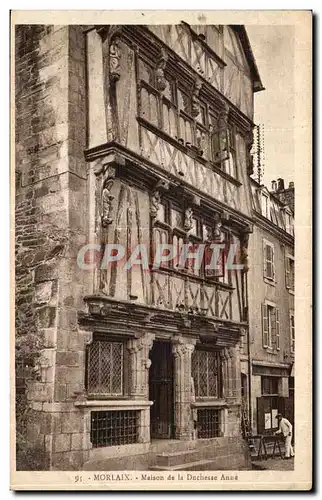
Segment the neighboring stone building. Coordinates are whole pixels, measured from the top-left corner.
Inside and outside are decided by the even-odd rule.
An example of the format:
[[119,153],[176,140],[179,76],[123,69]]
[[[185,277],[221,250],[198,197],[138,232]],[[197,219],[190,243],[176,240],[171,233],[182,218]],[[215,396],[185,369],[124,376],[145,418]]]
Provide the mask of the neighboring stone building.
[[[295,340],[294,305],[295,274],[294,259],[294,212],[294,184],[290,186],[293,191],[293,199],[284,198],[284,179],[278,179],[278,183],[272,181],[272,191],[254,181],[251,182],[254,216],[254,230],[249,242],[249,257],[251,264],[248,275],[249,345],[244,341],[242,356],[242,381],[245,407],[251,407],[252,421],[253,434],[264,434],[278,428],[276,416],[277,412],[283,413],[294,424],[294,362]],[[289,204],[282,203],[280,199],[287,199]]]
[[[247,339],[249,310],[258,311],[251,318],[251,339],[258,330],[259,304],[253,304],[262,286],[249,279],[250,291],[247,295],[247,244],[252,229],[253,207],[250,185],[254,92],[263,89],[244,26],[190,26],[184,23],[171,26],[18,26],[16,30],[16,319],[17,338],[32,333],[42,347],[40,362],[40,380],[28,386],[29,413],[28,439],[47,453],[51,469],[64,470],[95,466],[100,459],[105,467],[136,468],[151,466],[158,450],[154,440],[171,440],[171,451],[190,449],[187,461],[198,463],[190,467],[235,469],[248,466],[240,443],[241,371],[239,347],[241,335]],[[240,245],[244,270],[232,271],[195,271],[190,266],[180,271],[171,263],[151,272],[135,266],[126,271],[117,261],[105,269],[89,265],[87,271],[80,267],[79,252],[86,245],[123,244],[127,256],[138,243],[153,251],[155,244],[211,243],[215,240]],[[254,241],[267,237],[279,250],[280,240],[291,249],[292,237],[257,213]],[[279,354],[266,354],[288,366],[283,353],[288,348],[282,338]],[[279,302],[280,298],[263,293],[263,299]],[[251,258],[257,260],[262,255],[251,250]],[[262,278],[261,261],[254,270]],[[257,379],[253,368],[253,387]],[[286,396],[287,383],[281,389]]]

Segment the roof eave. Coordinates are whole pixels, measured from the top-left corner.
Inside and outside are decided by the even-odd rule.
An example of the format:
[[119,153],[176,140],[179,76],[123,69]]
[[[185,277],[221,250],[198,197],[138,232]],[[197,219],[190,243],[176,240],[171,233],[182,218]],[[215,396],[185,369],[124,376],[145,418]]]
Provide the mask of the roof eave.
[[246,29],[244,25],[230,25],[238,35],[245,53],[251,71],[253,82],[253,92],[257,92],[265,90],[265,87],[263,86],[257,65],[250,43],[248,35]]

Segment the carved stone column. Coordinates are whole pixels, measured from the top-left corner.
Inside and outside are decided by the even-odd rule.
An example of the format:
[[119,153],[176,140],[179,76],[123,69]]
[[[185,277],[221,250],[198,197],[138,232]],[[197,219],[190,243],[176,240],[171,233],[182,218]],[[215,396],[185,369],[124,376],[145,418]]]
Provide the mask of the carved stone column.
[[149,332],[147,332],[138,338],[130,339],[127,346],[130,358],[129,367],[130,365],[130,398],[147,400],[149,396],[148,374],[151,363],[149,356],[149,352],[152,346],[155,335]]
[[195,347],[196,341],[195,339],[186,338],[179,336],[173,338],[173,345],[172,349],[175,363],[174,374],[175,383],[174,398],[174,403],[175,413],[174,417],[175,427],[175,439],[188,440],[192,438],[193,430],[193,425],[191,405],[193,396],[192,392],[191,375],[191,357]]
[[226,398],[230,398],[232,394],[231,377],[231,364],[230,359],[229,352],[227,348],[223,348],[221,352],[222,371],[223,377],[223,397]]

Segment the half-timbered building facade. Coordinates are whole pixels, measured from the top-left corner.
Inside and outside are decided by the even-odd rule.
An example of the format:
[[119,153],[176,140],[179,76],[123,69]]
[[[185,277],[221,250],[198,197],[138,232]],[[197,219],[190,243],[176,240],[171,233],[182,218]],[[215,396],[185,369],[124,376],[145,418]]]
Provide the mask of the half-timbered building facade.
[[[35,208],[42,215],[41,230],[50,232],[50,222],[60,236],[68,228],[58,250],[39,263],[34,256],[22,279],[30,275],[35,289],[36,326],[46,339],[41,379],[29,387],[30,416],[29,435],[50,454],[50,468],[79,468],[86,462],[118,457],[123,465],[126,456],[148,454],[156,440],[173,440],[176,444],[215,438],[218,451],[221,446],[232,461],[218,463],[217,467],[230,468],[238,464],[232,459],[241,456],[235,445],[240,437],[241,383],[240,345],[248,335],[249,322],[248,263],[248,240],[252,232],[253,198],[250,187],[253,105],[253,93],[263,89],[244,26],[199,25],[193,26],[183,23],[176,25],[132,25],[49,28],[32,39],[39,49],[36,62],[38,83],[44,93],[42,105],[25,83],[24,92],[29,92],[40,114],[48,107],[59,146],[58,157],[53,143],[47,146],[48,161],[40,139],[37,146],[29,145],[21,132],[26,122],[17,123],[20,133],[19,202],[27,204],[32,189]],[[214,270],[188,264],[181,268],[175,260],[164,261],[155,269],[152,257],[159,244],[171,245],[179,250],[185,245],[209,244],[215,241],[239,248],[239,269],[224,265]],[[109,245],[125,248],[124,258],[105,265],[103,251]],[[147,254],[149,266],[125,265],[137,247]],[[23,71],[26,31],[18,27],[17,40],[23,54],[16,64]],[[87,244],[86,263],[81,267],[79,257]],[[23,111],[26,102],[19,93],[16,100]],[[52,242],[54,237],[51,233],[46,241]]]

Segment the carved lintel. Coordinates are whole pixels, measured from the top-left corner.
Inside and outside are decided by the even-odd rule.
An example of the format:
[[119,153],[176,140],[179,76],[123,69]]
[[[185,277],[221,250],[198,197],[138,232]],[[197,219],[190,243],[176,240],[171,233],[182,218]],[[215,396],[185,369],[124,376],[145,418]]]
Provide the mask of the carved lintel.
[[98,34],[99,34],[103,42],[108,38],[110,39],[117,34],[120,35],[122,30],[122,25],[99,25],[95,27]]
[[108,178],[114,178],[116,175],[116,170],[117,166],[125,166],[126,162],[124,157],[118,153],[109,153],[108,155],[93,162],[93,170],[95,175],[98,176],[104,173],[104,181]]
[[193,211],[191,207],[187,207],[185,211],[184,226],[185,231],[189,231],[192,229],[193,225]]
[[198,116],[200,112],[200,108],[199,95],[202,85],[202,82],[198,77],[195,82],[195,83],[192,96],[192,106],[191,110],[193,118]]
[[161,190],[168,191],[170,186],[170,182],[164,179],[159,179],[155,186],[156,191],[157,190]]
[[121,52],[119,44],[120,44],[120,40],[118,36],[114,36],[110,43],[109,54],[109,61],[110,79],[113,83],[119,80],[121,73],[120,64]]
[[192,354],[196,344],[196,340],[197,339],[184,337],[180,335],[175,335],[172,340],[172,351],[174,355],[174,357],[181,357],[186,355],[187,354]]
[[200,207],[201,202],[201,198],[199,196],[195,195],[193,195],[191,199],[191,204],[197,207]]
[[156,315],[155,313],[148,313],[144,319],[143,322],[145,324],[147,324],[151,323],[153,319]]
[[240,336],[242,337],[246,337],[247,333],[247,332],[246,328],[242,327],[240,329]]
[[247,225],[243,231],[244,234],[248,234],[248,235],[253,233],[253,223],[252,225],[251,223]]
[[150,199],[150,214],[152,219],[156,219],[157,217],[160,206],[161,200],[161,196],[159,191],[154,191]]
[[167,81],[164,75],[165,68],[168,60],[168,55],[165,49],[163,48],[162,47],[160,57],[158,61],[155,74],[156,74],[156,88],[162,92],[166,89],[167,85]]
[[104,182],[108,180],[109,179],[115,179],[116,175],[116,166],[112,164],[104,164],[103,167],[103,178]]

